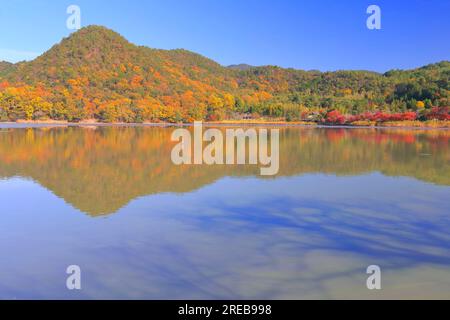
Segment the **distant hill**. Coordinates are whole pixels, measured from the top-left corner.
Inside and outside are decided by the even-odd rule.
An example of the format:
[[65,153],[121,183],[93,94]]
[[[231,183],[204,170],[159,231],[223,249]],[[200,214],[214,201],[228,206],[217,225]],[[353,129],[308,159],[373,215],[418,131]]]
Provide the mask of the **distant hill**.
[[300,118],[305,114],[323,110],[337,109],[344,113],[356,113],[379,110],[398,112],[416,108],[420,100],[426,108],[449,105],[449,86],[450,62],[446,61],[414,70],[402,71],[395,70],[382,74],[366,71],[342,71],[334,72],[304,71],[271,66],[259,67],[240,65],[225,67],[201,55],[184,50],[158,50],[132,44],[116,32],[100,26],[89,26],[76,32],[33,61],[16,64],[0,63],[0,120],[35,119],[55,119],[74,121],[93,119],[109,122],[119,121],[123,122],[217,120],[236,117],[240,114],[251,113],[257,116],[273,117]]
[[231,65],[227,67],[230,69],[242,71],[248,70],[256,67],[246,64],[239,64],[237,65]]
[[9,73],[14,70],[15,66],[14,64],[7,62],[3,61],[0,61],[0,77],[5,76]]

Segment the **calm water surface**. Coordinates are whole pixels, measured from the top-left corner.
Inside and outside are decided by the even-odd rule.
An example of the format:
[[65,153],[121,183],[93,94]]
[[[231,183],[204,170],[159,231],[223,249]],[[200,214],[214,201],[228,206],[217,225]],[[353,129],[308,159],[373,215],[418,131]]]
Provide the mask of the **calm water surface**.
[[[450,131],[283,128],[280,135],[280,172],[276,177],[260,178],[258,166],[173,166],[170,160],[172,128],[128,128],[16,128],[3,126],[0,132],[0,299],[26,298],[98,299],[102,298],[173,299],[196,299],[409,298],[450,298]],[[82,290],[75,292],[66,289],[66,267],[74,264],[82,268]],[[366,287],[366,267],[376,264],[382,268],[382,291],[369,291]]]

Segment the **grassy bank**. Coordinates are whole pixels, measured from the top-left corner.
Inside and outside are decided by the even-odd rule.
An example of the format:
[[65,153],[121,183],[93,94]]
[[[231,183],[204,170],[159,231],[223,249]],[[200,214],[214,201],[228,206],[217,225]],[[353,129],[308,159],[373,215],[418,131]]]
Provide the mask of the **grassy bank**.
[[[450,121],[446,120],[411,121],[397,121],[379,122],[363,120],[345,124],[319,123],[314,122],[298,121],[289,122],[281,120],[258,119],[254,120],[230,120],[203,122],[207,125],[218,125],[222,126],[231,125],[240,125],[244,126],[249,125],[263,125],[286,126],[309,126],[314,127],[318,126],[341,127],[365,127],[382,128],[391,127],[414,128],[419,128],[450,129]],[[92,126],[98,125],[101,126],[115,125],[128,126],[163,126],[186,125],[190,125],[187,123],[175,123],[155,122],[133,123],[116,122],[110,123],[95,121],[93,120],[77,122],[60,121],[52,120],[20,120],[13,122],[0,122],[0,124],[47,125]]]

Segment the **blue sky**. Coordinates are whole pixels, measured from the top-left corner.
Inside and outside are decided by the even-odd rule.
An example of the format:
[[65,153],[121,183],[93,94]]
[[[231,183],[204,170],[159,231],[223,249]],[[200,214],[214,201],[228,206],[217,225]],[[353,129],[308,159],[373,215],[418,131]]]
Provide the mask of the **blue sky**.
[[[133,43],[162,49],[183,48],[197,52],[225,65],[241,63],[256,65],[276,65],[301,69],[337,70],[342,69],[364,69],[382,72],[394,68],[412,68],[443,60],[450,60],[450,0],[398,0],[394,1],[376,0],[348,0],[344,1],[326,0],[129,0],[15,0],[2,2],[0,11],[0,60],[14,61],[31,59],[47,50],[72,32],[66,28],[66,8],[73,3],[81,7],[83,26],[94,24],[103,25],[120,33]],[[381,7],[382,13],[382,30],[369,30],[366,26],[366,8],[373,3]]]

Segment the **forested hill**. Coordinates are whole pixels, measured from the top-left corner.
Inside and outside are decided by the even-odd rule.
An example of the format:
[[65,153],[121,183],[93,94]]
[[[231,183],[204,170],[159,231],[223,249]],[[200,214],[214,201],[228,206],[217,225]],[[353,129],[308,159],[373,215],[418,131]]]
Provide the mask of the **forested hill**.
[[0,61],[0,77],[4,76],[12,71],[15,67],[16,66],[11,63],[2,61]]
[[284,117],[289,120],[299,119],[309,115],[337,110],[346,114],[357,114],[369,111],[397,112],[438,107],[447,107],[449,103],[450,62],[446,61],[407,71],[394,70],[383,74],[365,71],[342,71],[334,72],[304,71],[271,66],[255,67],[244,65],[225,67],[200,55],[184,50],[157,50],[132,44],[115,32],[101,26],[90,26],[76,32],[33,61],[14,64],[0,62],[0,120],[26,119],[30,120],[49,119],[76,121],[84,119],[95,119],[108,122],[121,121],[126,122],[216,120],[238,118],[244,114],[251,114],[255,117]]

